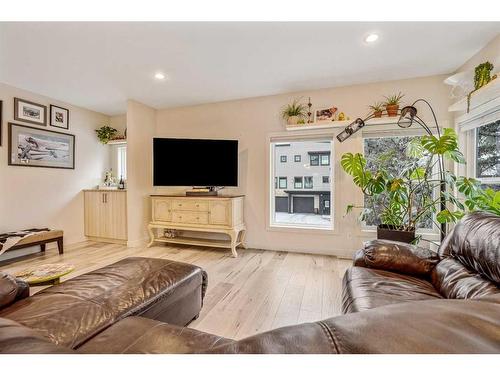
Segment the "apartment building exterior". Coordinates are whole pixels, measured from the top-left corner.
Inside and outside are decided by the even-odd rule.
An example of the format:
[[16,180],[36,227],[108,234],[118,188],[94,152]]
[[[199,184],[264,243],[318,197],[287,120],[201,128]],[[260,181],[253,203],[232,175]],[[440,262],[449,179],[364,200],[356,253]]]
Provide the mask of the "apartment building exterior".
[[331,207],[331,141],[301,141],[300,142],[280,143],[275,146],[275,212],[302,213],[325,215],[330,215]]

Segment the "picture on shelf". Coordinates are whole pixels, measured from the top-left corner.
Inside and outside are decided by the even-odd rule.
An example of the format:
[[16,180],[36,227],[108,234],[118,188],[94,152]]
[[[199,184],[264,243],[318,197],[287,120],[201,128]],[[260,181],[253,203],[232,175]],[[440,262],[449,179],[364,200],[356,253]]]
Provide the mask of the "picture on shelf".
[[46,126],[47,111],[47,107],[43,105],[18,98],[14,98],[14,119],[16,120],[38,125]]
[[74,169],[74,157],[75,139],[74,135],[50,131],[11,123],[9,123],[9,165],[40,167],[57,168]]
[[50,124],[52,127],[56,127],[65,129],[69,129],[69,110],[58,106],[52,105],[50,105]]
[[335,119],[335,114],[339,108],[335,107],[329,107],[331,108],[317,109],[315,111],[315,121],[317,122],[321,122],[334,121]]

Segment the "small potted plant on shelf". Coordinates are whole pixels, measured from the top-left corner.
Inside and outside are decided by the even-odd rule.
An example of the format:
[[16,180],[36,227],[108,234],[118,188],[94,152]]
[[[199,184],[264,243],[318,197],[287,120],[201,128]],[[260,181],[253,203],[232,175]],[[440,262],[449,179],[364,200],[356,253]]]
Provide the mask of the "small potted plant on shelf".
[[95,130],[99,139],[100,143],[106,144],[114,137],[118,130],[107,125],[105,125],[100,128]]
[[300,99],[294,99],[293,102],[285,106],[282,110],[281,115],[283,119],[288,123],[286,124],[293,125],[298,124],[298,122],[306,117],[307,109],[307,105],[300,103]]
[[393,117],[398,115],[399,106],[401,102],[401,100],[404,96],[405,95],[400,92],[398,94],[394,94],[389,96],[385,96],[386,100],[383,104],[384,105],[386,110],[389,117]]
[[374,104],[369,106],[369,107],[373,112],[374,117],[377,118],[381,118],[383,113],[384,105],[383,103],[379,102],[378,102]]

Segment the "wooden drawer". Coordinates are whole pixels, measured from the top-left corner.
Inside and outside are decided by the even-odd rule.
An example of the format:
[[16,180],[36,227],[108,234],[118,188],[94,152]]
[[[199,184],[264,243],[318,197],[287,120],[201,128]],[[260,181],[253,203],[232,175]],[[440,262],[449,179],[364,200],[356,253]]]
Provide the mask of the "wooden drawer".
[[179,211],[197,211],[208,212],[209,208],[209,206],[208,202],[199,200],[174,200],[173,202],[172,209]]
[[182,211],[173,211],[172,216],[172,221],[177,223],[190,224],[208,224],[208,212],[202,212]]

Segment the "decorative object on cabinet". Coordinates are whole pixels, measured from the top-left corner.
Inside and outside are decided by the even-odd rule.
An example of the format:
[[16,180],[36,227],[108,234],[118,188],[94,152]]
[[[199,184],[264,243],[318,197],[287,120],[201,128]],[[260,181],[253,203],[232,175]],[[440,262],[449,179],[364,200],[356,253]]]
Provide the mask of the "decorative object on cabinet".
[[65,129],[69,129],[69,111],[68,109],[57,106],[51,104],[50,107],[50,126]]
[[372,105],[369,106],[369,107],[373,113],[375,119],[376,118],[381,118],[383,113],[384,108],[384,104],[380,102],[377,102]]
[[[231,249],[233,257],[237,257],[236,246],[245,248],[244,241],[246,229],[243,219],[243,206],[244,196],[193,197],[179,196],[151,195],[152,219],[148,226],[150,241],[148,247],[157,242],[185,244],[189,245],[227,248]],[[187,232],[206,233],[217,233],[229,236],[230,240],[222,240],[209,238],[189,237],[183,234]],[[169,230],[175,236],[165,236],[165,230]]]
[[283,107],[281,114],[282,118],[289,124],[297,124],[299,120],[304,118],[306,114],[306,108],[304,104],[300,103],[300,99],[295,99],[290,103]]
[[338,108],[333,106],[329,108],[317,109],[315,111],[315,118],[316,122],[323,122],[334,121],[335,119],[335,113],[337,112]]
[[107,144],[113,137],[117,132],[117,129],[111,127],[107,125],[105,125],[100,128],[95,130],[95,132],[96,132],[100,142],[104,144]]
[[14,118],[15,120],[29,123],[43,126],[47,126],[47,106],[43,105],[22,99],[18,98],[14,98]]
[[84,190],[84,214],[85,234],[89,239],[97,241],[126,244],[127,238],[127,196],[125,190]]
[[401,102],[401,100],[404,96],[405,95],[400,92],[398,94],[394,94],[389,96],[385,96],[386,100],[384,103],[385,109],[386,107],[387,115],[390,117],[394,117],[398,115],[399,106]]
[[308,101],[308,105],[307,103],[308,110],[307,114],[308,118],[307,123],[312,123],[314,122],[314,118],[311,116],[313,115],[312,110],[312,106],[311,99],[309,96]]
[[50,168],[75,169],[75,136],[71,134],[63,133],[37,128],[11,123],[9,123],[8,158],[8,164],[14,166],[43,167]]

